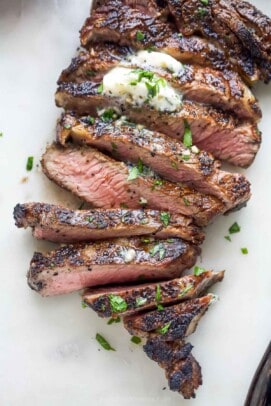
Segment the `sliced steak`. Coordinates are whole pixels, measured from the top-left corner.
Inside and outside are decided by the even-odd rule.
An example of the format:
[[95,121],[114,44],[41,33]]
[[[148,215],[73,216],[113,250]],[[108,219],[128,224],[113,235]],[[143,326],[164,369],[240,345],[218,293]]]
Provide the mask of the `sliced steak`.
[[81,52],[79,56],[73,59],[71,65],[63,71],[59,79],[59,83],[73,81],[79,83],[90,79],[96,82],[101,82],[103,75],[116,66],[120,66],[128,68],[141,69],[153,72],[166,80],[173,87],[181,92],[185,100],[190,100],[210,105],[216,108],[231,112],[241,119],[250,119],[257,122],[261,116],[261,111],[257,100],[249,88],[243,83],[238,74],[232,71],[222,71],[214,70],[208,67],[204,67],[193,65],[183,65],[183,67],[179,72],[174,74],[165,68],[150,65],[143,57],[150,54],[154,58],[159,53],[151,51],[144,51],[138,54],[137,62],[133,57],[131,50],[125,47],[115,46],[111,44],[99,44],[93,46],[90,52]]
[[54,242],[67,243],[71,243],[94,240],[130,236],[134,236],[150,234],[158,238],[170,238],[175,237],[190,241],[195,244],[199,244],[203,242],[204,234],[199,227],[194,224],[191,218],[176,214],[171,215],[167,212],[161,212],[153,210],[145,210],[109,209],[75,210],[67,209],[63,207],[44,203],[28,203],[24,204],[17,204],[14,209],[14,217],[17,227],[32,228],[34,237]]
[[251,4],[245,1],[221,0],[212,0],[203,6],[201,1],[197,0],[183,0],[179,1],[171,0],[167,0],[169,9],[174,17],[179,29],[183,34],[188,35],[199,34],[212,41],[220,45],[231,60],[242,68],[250,78],[252,77],[256,66],[260,73],[260,78],[268,83],[271,77],[271,19],[259,11]]
[[198,225],[205,225],[218,214],[225,212],[226,208],[217,198],[199,193],[188,187],[164,181],[154,175],[146,168],[142,168],[143,172],[132,177],[134,168],[130,167],[107,156],[89,147],[68,146],[67,148],[54,144],[47,148],[42,160],[43,170],[46,176],[62,187],[72,192],[95,207],[109,209],[123,207],[131,209],[136,209],[144,207],[193,217]]
[[209,154],[204,151],[195,153],[189,150],[182,144],[160,133],[151,131],[144,128],[130,125],[120,120],[113,122],[103,121],[103,118],[90,122],[88,116],[79,119],[69,114],[62,116],[58,126],[57,137],[59,142],[63,145],[70,139],[78,143],[86,144],[109,153],[118,159],[135,163],[141,161],[146,165],[150,167],[157,173],[164,178],[174,182],[184,182],[202,192],[217,196],[226,205],[229,210],[246,202],[250,196],[250,184],[243,175],[236,173],[231,173],[220,170],[220,163]]
[[190,343],[178,342],[167,342],[156,339],[149,339],[143,347],[144,351],[150,359],[158,363],[165,371],[167,379],[168,379],[169,387],[172,391],[176,391],[183,395],[185,399],[195,398],[195,391],[202,383],[201,369],[198,363],[191,354],[192,346]]
[[213,301],[214,296],[211,294],[200,298],[193,299],[171,306],[165,308],[161,310],[155,310],[150,312],[146,312],[124,317],[124,326],[130,334],[145,338],[158,338],[163,341],[170,341],[181,340],[194,332],[200,319],[207,310],[209,306]]
[[162,240],[151,242],[143,242],[138,238],[107,240],[100,242],[64,246],[46,254],[36,252],[32,258],[28,275],[28,283],[31,288],[37,291],[43,296],[57,295],[76,291],[86,287],[116,283],[122,283],[140,280],[170,279],[179,276],[184,270],[193,266],[200,251],[199,248],[180,239]]
[[[105,42],[109,41],[118,43],[120,45],[131,46],[137,49],[145,49],[149,47],[154,47],[159,50],[169,54],[182,62],[214,67],[222,70],[230,68],[237,71],[249,82],[253,82],[259,79],[260,73],[253,59],[247,52],[244,58],[229,58],[219,43],[214,44],[214,41],[208,41],[195,35],[190,37],[177,34],[174,27],[169,22],[165,23],[156,16],[150,15],[122,4],[121,0],[110,0],[106,4],[96,8],[91,15],[86,21],[81,31],[81,44],[86,47],[95,42]],[[198,0],[197,2],[198,7],[202,5]],[[173,4],[177,3],[177,8],[179,4],[176,0]],[[143,35],[138,35],[139,31]]]
[[193,136],[193,142],[201,149],[212,153],[216,158],[227,161],[233,165],[245,167],[249,166],[253,161],[261,143],[261,135],[256,124],[249,122],[240,122],[230,115],[219,111],[214,108],[188,101],[184,101],[180,110],[176,112],[168,112],[155,110],[146,104],[142,107],[136,107],[128,102],[123,103],[122,99],[109,97],[98,92],[99,87],[98,83],[91,81],[81,83],[63,82],[60,84],[56,93],[56,102],[57,106],[82,114],[86,114],[97,115],[97,109],[104,109],[114,107],[118,109],[132,121],[141,124],[146,125],[149,129],[161,132],[178,140],[182,140],[186,123],[190,126]]
[[[155,308],[159,305],[166,305],[198,297],[212,285],[222,280],[224,276],[224,272],[215,273],[211,271],[202,273],[200,276],[188,275],[182,277],[182,278],[164,282],[131,286],[96,288],[91,288],[84,292],[83,297],[84,303],[89,306],[101,317],[114,317],[118,315],[128,315]],[[118,311],[112,305],[112,299],[116,296],[126,303],[125,309]]]

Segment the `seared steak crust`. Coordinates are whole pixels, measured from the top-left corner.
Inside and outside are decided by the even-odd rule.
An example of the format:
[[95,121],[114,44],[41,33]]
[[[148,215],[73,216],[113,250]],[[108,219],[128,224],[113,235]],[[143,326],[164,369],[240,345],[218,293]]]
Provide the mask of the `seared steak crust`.
[[[193,222],[191,218],[175,214],[167,216],[167,212],[161,212],[153,210],[138,210],[116,209],[104,210],[100,209],[84,210],[75,210],[67,209],[63,207],[44,203],[27,203],[25,204],[17,204],[14,209],[14,217],[17,227],[32,228],[34,237],[47,240],[54,242],[69,243],[84,241],[130,236],[144,235],[149,234],[158,238],[167,238],[174,237],[181,238],[196,244],[202,243],[204,238],[204,233]],[[161,221],[166,214],[167,223]]]
[[99,152],[89,147],[82,147],[74,146],[64,147],[54,144],[47,148],[42,160],[43,170],[47,177],[62,187],[70,191],[91,204],[95,207],[105,208],[109,209],[123,207],[131,209],[137,209],[145,207],[193,217],[198,225],[205,225],[217,215],[224,212],[228,209],[214,196],[202,194],[185,186],[164,181],[148,172],[146,167],[146,175],[140,173],[134,180],[128,180],[129,172],[129,167],[122,162],[118,162]]
[[200,319],[204,314],[213,300],[213,294],[207,294],[209,295],[199,298],[193,299],[171,306],[165,308],[161,310],[157,310],[123,317],[124,325],[130,334],[145,338],[158,338],[163,341],[170,341],[181,340],[194,332]]
[[[96,119],[91,125],[87,116],[79,119],[70,114],[67,114],[62,116],[58,126],[57,137],[58,141],[63,145],[70,139],[76,142],[92,146],[111,154],[118,159],[131,162],[136,163],[140,160],[146,165],[151,167],[157,173],[164,178],[174,182],[184,182],[195,188],[201,192],[210,194],[215,196],[222,200],[229,210],[246,202],[250,196],[250,187],[249,183],[244,176],[237,173],[230,173],[220,170],[220,163],[213,158],[210,154],[202,151],[198,153],[192,153],[187,157],[187,148],[183,145],[160,133],[151,131],[144,128],[127,125],[120,120],[113,122],[105,122],[101,119]],[[177,165],[173,167],[173,162]]]
[[[114,317],[118,315],[128,315],[155,308],[159,304],[166,305],[198,297],[212,285],[222,280],[224,276],[224,272],[215,273],[211,271],[207,271],[199,276],[187,275],[179,279],[158,283],[147,284],[132,286],[97,288],[91,288],[85,291],[83,295],[83,299],[84,303],[91,307],[100,317]],[[127,307],[124,311],[116,312],[112,307],[110,301],[111,294],[120,296],[126,302]],[[159,294],[157,300],[157,291]]]
[[43,296],[48,296],[72,292],[87,287],[115,283],[122,283],[140,280],[170,279],[179,276],[183,270],[193,266],[201,249],[180,239],[164,240],[145,242],[138,238],[124,239],[107,240],[100,242],[64,246],[46,254],[35,252],[31,261],[28,276],[28,283],[31,288],[37,291]]
[[102,95],[97,92],[99,83],[91,81],[87,81],[82,83],[68,82],[61,82],[56,93],[56,105],[80,114],[86,114],[97,115],[97,109],[116,107],[132,121],[141,124],[146,125],[149,129],[162,132],[180,141],[183,139],[185,119],[190,126],[193,136],[193,142],[201,149],[212,153],[216,158],[227,161],[235,165],[245,167],[249,166],[253,161],[261,143],[261,135],[256,125],[250,122],[239,122],[232,116],[210,107],[199,104],[195,102],[184,101],[180,111],[171,113],[161,112],[151,108],[145,104],[144,109],[134,107],[115,98]]

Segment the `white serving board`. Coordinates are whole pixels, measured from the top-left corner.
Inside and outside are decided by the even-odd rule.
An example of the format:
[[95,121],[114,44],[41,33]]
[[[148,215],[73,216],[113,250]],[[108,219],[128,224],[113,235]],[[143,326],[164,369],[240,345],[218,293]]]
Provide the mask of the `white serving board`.
[[[262,121],[263,145],[253,166],[245,171],[252,183],[253,196],[247,207],[239,212],[219,219],[208,228],[207,239],[203,247],[202,266],[227,270],[224,282],[212,290],[220,296],[220,301],[211,308],[190,340],[195,345],[194,352],[202,367],[204,384],[197,392],[197,398],[188,402],[168,390],[163,371],[145,356],[141,348],[131,343],[128,333],[119,325],[109,326],[89,309],[82,310],[79,294],[44,299],[27,287],[25,275],[34,250],[48,249],[51,245],[33,240],[30,232],[16,229],[12,217],[13,206],[18,202],[41,201],[66,204],[75,208],[78,203],[47,180],[36,166],[30,174],[25,171],[27,156],[34,155],[36,165],[46,144],[54,138],[55,122],[61,111],[53,105],[56,81],[61,70],[68,65],[79,43],[78,31],[89,11],[89,0],[1,0],[0,5],[0,131],[4,134],[0,141],[0,205],[1,209],[0,238],[1,263],[0,278],[1,293],[0,342],[0,406],[57,406],[61,404],[87,406],[174,406],[188,404],[192,406],[241,406],[244,401],[252,376],[270,338],[271,326],[270,310],[271,274],[271,133],[271,107],[270,86],[259,85],[255,91],[260,99],[264,117]],[[101,351],[94,337],[97,331],[103,334],[118,351],[112,352]],[[228,228],[235,220],[241,225],[241,231],[230,244],[224,238]],[[270,2],[266,0],[254,0],[255,5],[271,16]],[[240,253],[240,247],[248,247],[249,253],[246,257]],[[20,183],[24,176],[29,178],[27,183]]]

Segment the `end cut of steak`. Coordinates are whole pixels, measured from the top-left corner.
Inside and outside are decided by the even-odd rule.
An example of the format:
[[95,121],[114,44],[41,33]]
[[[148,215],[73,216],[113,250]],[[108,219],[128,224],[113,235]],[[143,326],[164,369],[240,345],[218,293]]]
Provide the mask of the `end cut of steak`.
[[[216,273],[211,271],[207,271],[198,276],[190,275],[186,275],[181,278],[159,283],[146,284],[133,286],[112,287],[100,288],[91,288],[85,291],[83,295],[83,300],[85,304],[89,306],[101,317],[114,317],[118,315],[128,315],[155,308],[159,305],[166,305],[198,297],[212,285],[222,280],[224,276],[224,272],[220,272]],[[120,298],[126,305],[118,311],[112,304],[114,297]]]
[[165,308],[161,310],[156,310],[124,317],[124,326],[130,334],[145,338],[158,338],[163,341],[170,341],[181,340],[194,332],[200,319],[203,316],[214,299],[213,294],[208,294],[208,295],[198,298],[190,300],[171,306]]
[[209,154],[202,151],[195,153],[189,150],[182,144],[160,133],[151,131],[140,127],[118,120],[114,122],[106,122],[99,118],[90,122],[88,116],[79,119],[69,114],[62,116],[58,126],[57,139],[64,146],[69,139],[82,144],[86,144],[111,154],[118,159],[135,163],[141,161],[152,169],[158,174],[164,178],[174,182],[184,182],[202,192],[216,196],[227,206],[228,210],[245,203],[250,198],[250,184],[243,175],[236,173],[231,173],[220,170],[220,163]]
[[202,383],[201,368],[191,353],[192,347],[191,343],[177,342],[167,342],[156,339],[149,339],[143,347],[144,351],[149,358],[159,364],[165,371],[169,386],[172,391],[176,391],[183,395],[185,399],[195,398],[195,391]]
[[193,143],[197,145],[200,149],[212,153],[216,158],[227,161],[232,164],[237,166],[246,167],[252,163],[259,149],[261,141],[261,135],[256,124],[245,121],[240,122],[230,115],[210,107],[191,101],[183,101],[180,111],[172,112],[158,111],[145,104],[144,108],[136,107],[128,102],[121,99],[107,96],[98,92],[99,84],[91,81],[81,83],[67,82],[60,83],[56,93],[56,105],[80,114],[86,114],[97,115],[97,109],[117,108],[133,122],[145,125],[152,130],[164,133],[180,141],[183,139],[185,124],[189,125],[191,129],[193,137]]
[[17,204],[14,209],[14,217],[17,227],[22,228],[32,227],[33,232],[33,236],[39,239],[49,240],[53,242],[70,243],[111,238],[131,236],[136,236],[150,234],[154,237],[159,238],[170,238],[175,237],[190,241],[195,244],[199,244],[203,242],[204,234],[193,222],[191,218],[175,214],[171,215],[167,212],[161,212],[153,210],[142,210],[112,209],[104,210],[100,209],[84,210],[73,210],[55,205],[43,203],[27,203],[25,204]]
[[43,296],[49,296],[67,293],[79,290],[86,287],[116,283],[122,283],[140,280],[170,279],[179,276],[183,270],[193,266],[201,249],[180,239],[164,240],[145,242],[138,238],[124,239],[109,240],[93,243],[64,246],[54,251],[44,254],[36,252],[32,258],[28,275],[28,283],[31,288],[37,291]]
[[42,163],[44,173],[57,184],[97,207],[109,209],[123,207],[131,209],[137,209],[142,207],[175,213],[193,217],[198,225],[205,225],[217,215],[227,211],[226,207],[219,200],[213,196],[201,194],[188,187],[163,181],[144,168],[144,173],[134,173],[135,166],[131,168],[123,163],[114,160],[92,148],[74,146],[64,147],[54,144],[47,149],[43,156]]

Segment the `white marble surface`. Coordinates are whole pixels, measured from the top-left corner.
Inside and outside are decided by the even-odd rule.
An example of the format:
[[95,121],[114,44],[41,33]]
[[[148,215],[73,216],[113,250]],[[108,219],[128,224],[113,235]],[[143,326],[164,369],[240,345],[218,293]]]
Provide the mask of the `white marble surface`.
[[[4,134],[0,141],[0,204],[1,208],[0,247],[1,255],[0,292],[0,406],[28,405],[32,406],[85,405],[106,406],[149,406],[153,405],[170,406],[186,404],[193,406],[239,406],[243,404],[251,378],[269,340],[271,327],[270,311],[271,263],[270,256],[271,226],[271,168],[270,164],[271,148],[270,86],[261,85],[256,89],[265,115],[261,125],[263,132],[263,145],[254,164],[246,173],[252,183],[253,196],[246,209],[220,219],[209,228],[207,240],[203,247],[202,266],[218,269],[227,269],[225,281],[213,290],[220,295],[220,301],[210,309],[191,339],[195,346],[194,353],[202,366],[204,385],[198,390],[196,400],[186,402],[178,395],[162,389],[166,384],[162,370],[154,363],[147,359],[140,347],[130,343],[128,335],[120,325],[108,326],[91,311],[81,309],[79,294],[46,299],[40,297],[28,288],[25,276],[33,250],[48,249],[48,244],[34,241],[29,232],[16,229],[13,224],[12,209],[17,202],[34,201],[59,202],[70,205],[74,204],[69,195],[50,183],[37,167],[29,174],[24,170],[28,155],[34,155],[36,165],[46,144],[54,138],[55,119],[60,113],[54,105],[55,82],[62,68],[67,66],[79,42],[78,31],[89,9],[89,0],[36,1],[32,0],[0,0],[0,90],[0,131]],[[100,350],[94,338],[97,331],[102,333],[118,351],[114,353]],[[233,221],[238,221],[242,229],[230,244],[223,238]],[[264,12],[271,14],[269,0],[254,0]],[[246,257],[239,252],[242,246],[248,247],[249,253]],[[27,183],[20,183],[24,176],[30,177]]]

